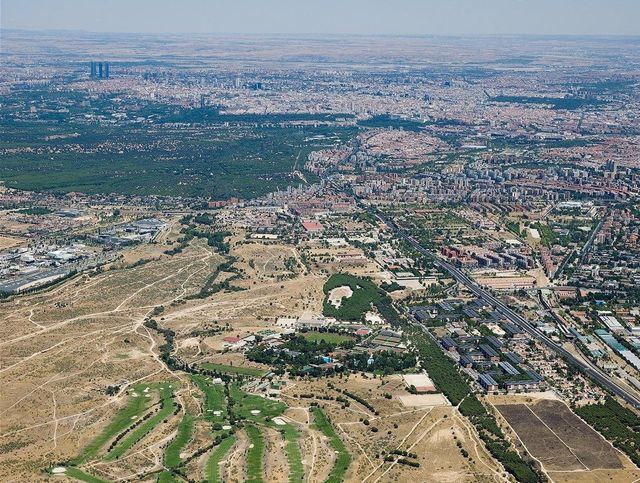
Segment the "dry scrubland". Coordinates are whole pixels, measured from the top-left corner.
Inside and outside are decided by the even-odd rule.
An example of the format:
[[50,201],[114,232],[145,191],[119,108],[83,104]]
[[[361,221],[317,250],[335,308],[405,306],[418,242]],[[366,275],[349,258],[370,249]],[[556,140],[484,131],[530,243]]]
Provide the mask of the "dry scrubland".
[[[321,309],[323,276],[304,274],[304,267],[299,263],[291,270],[285,267],[284,260],[297,256],[296,250],[279,245],[243,244],[233,248],[231,254],[238,259],[237,266],[245,271],[244,278],[235,282],[246,290],[235,292],[219,292],[205,299],[185,300],[186,296],[197,293],[207,277],[223,259],[209,247],[197,241],[182,253],[169,257],[156,244],[140,247],[126,254],[125,260],[103,273],[79,276],[41,293],[20,297],[0,304],[0,317],[4,322],[0,328],[0,380],[3,390],[0,407],[0,481],[35,481],[49,479],[41,470],[59,462],[74,458],[97,436],[127,402],[134,383],[177,382],[176,402],[196,412],[200,410],[200,399],[184,374],[171,374],[158,358],[158,348],[164,341],[145,327],[142,322],[159,305],[166,307],[159,323],[175,330],[179,351],[203,361],[216,355],[202,340],[188,336],[192,331],[200,329],[214,320],[229,324],[234,331],[253,330],[271,326],[275,317],[282,315],[301,315],[304,311],[317,312]],[[101,462],[90,466],[96,474],[111,478],[124,477],[161,464],[162,447],[174,434],[179,419],[177,415],[161,425],[134,447],[133,454],[117,462]],[[285,474],[280,456],[264,460],[269,475]],[[193,444],[211,442],[207,430],[196,426]],[[115,397],[106,396],[105,388],[120,384],[120,393]],[[201,457],[190,464],[202,475],[204,461]],[[129,264],[141,259],[152,260],[133,269]],[[265,444],[273,449],[278,446],[267,433]],[[244,441],[240,432],[235,447],[241,447]]]
[[[317,402],[327,414],[352,456],[352,462],[346,474],[347,481],[367,482],[408,480],[450,482],[467,481],[506,481],[505,475],[480,444],[473,428],[461,417],[456,409],[449,406],[443,407],[408,408],[401,404],[397,396],[407,393],[398,376],[370,379],[357,375],[352,375],[348,378],[332,377],[326,380],[297,382],[286,389],[282,398],[290,407],[290,417],[304,422],[307,417],[307,409],[311,402]],[[323,481],[336,458],[334,452],[326,450],[326,438],[313,431],[305,433],[306,463],[313,481]],[[420,463],[420,468],[413,468],[397,463],[385,462],[381,452],[394,449],[404,450],[418,454],[415,460]],[[377,415],[353,399],[345,409],[339,401],[323,399],[323,396],[344,397],[336,389],[345,389],[365,399],[379,414]],[[469,460],[462,455],[462,448],[469,453]],[[384,397],[385,393],[393,394],[391,400]],[[300,397],[314,394],[316,398]],[[328,382],[334,385],[335,389],[328,387]]]
[[141,323],[157,304],[167,306],[200,285],[218,258],[207,246],[197,246],[173,258],[166,257],[135,268],[115,269],[91,276],[83,275],[39,294],[22,297],[0,304],[0,317],[4,322],[0,328],[0,349],[2,353],[0,379],[4,394],[0,402],[0,445],[1,451],[0,481],[28,481],[41,475],[40,471],[54,462],[71,458],[100,431],[126,399],[125,394],[115,398],[105,395],[105,387],[125,382],[123,389],[137,381],[149,382],[174,378],[157,359],[157,342]]
[[[76,459],[132,400],[141,385],[172,384],[176,414],[172,412],[114,462],[104,458],[104,446],[82,468],[107,480],[130,478],[163,468],[166,444],[174,440],[185,411],[196,416],[190,436],[180,454],[191,454],[211,443],[211,425],[197,416],[204,415],[202,393],[184,373],[171,373],[157,356],[164,340],[142,324],[160,304],[165,310],[155,317],[161,327],[175,330],[176,355],[190,363],[213,363],[258,370],[268,368],[248,362],[239,354],[221,352],[224,337],[273,327],[276,317],[320,313],[324,296],[322,289],[326,276],[306,270],[296,250],[276,243],[239,243],[236,238],[230,253],[236,260],[234,267],[242,275],[232,283],[244,290],[218,292],[206,298],[191,298],[224,259],[200,241],[170,258],[156,245],[138,247],[104,273],[81,275],[41,293],[17,298],[0,304],[0,350],[2,354],[0,374],[3,396],[0,402],[0,481],[47,481],[53,478],[42,471],[58,462]],[[505,473],[482,447],[472,426],[451,406],[413,408],[404,406],[398,396],[408,395],[399,376],[371,379],[352,375],[347,379],[333,378],[290,382],[280,397],[288,406],[281,419],[297,430],[305,481],[320,482],[331,476],[340,462],[334,444],[319,427],[310,406],[315,400],[322,408],[351,457],[345,476],[348,481],[474,481],[506,481]],[[291,470],[282,436],[272,428],[259,424],[264,446],[260,465],[267,481],[287,481]],[[247,460],[251,458],[252,440],[246,429],[238,430],[218,469],[221,481],[240,482],[248,478]],[[348,408],[335,400],[306,398],[301,395],[344,397],[337,389],[346,389],[370,402],[378,415],[351,398]],[[384,452],[396,449],[416,453],[419,469],[384,460]],[[184,470],[198,479],[205,478],[210,451],[189,461]],[[147,408],[161,407],[161,398],[157,390],[150,391]],[[623,458],[624,468],[604,471],[603,476],[631,475]],[[104,390],[111,385],[120,385],[117,396],[108,396]],[[574,473],[561,473],[553,478],[570,481]],[[211,333],[206,329],[227,326],[223,332]],[[134,268],[130,264],[142,259],[150,261]]]

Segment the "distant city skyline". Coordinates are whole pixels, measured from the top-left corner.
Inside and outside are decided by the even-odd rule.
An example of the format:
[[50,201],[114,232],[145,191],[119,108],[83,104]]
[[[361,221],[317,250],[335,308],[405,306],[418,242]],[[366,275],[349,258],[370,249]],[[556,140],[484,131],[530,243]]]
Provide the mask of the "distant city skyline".
[[636,0],[488,0],[324,0],[237,0],[233,1],[181,0],[2,0],[0,7],[0,23],[3,29],[48,30],[77,30],[122,33],[170,33],[315,34],[457,35],[640,35],[640,3]]

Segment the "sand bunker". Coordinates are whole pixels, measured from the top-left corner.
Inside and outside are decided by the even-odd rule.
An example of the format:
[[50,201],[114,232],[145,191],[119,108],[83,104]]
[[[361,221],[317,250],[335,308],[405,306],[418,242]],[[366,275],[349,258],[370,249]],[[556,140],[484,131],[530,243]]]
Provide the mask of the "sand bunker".
[[286,423],[283,419],[279,417],[276,417],[272,419],[275,424],[281,426],[287,425],[286,424]]

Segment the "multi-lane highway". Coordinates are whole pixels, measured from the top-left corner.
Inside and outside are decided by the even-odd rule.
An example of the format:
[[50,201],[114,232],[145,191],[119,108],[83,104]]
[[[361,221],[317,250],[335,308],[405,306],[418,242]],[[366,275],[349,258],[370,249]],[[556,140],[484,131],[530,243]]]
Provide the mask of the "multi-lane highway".
[[591,233],[589,238],[580,251],[579,256],[580,254],[580,263],[584,262],[584,258],[589,251],[597,235],[600,231],[609,214],[609,210],[607,209],[600,220],[597,225]]
[[376,216],[400,237],[410,244],[416,251],[432,260],[436,266],[447,272],[459,283],[463,285],[476,296],[499,311],[505,318],[519,327],[532,337],[542,343],[573,366],[578,369],[599,385],[620,397],[637,408],[640,408],[640,400],[619,385],[590,361],[584,361],[577,358],[563,347],[552,340],[536,328],[532,323],[510,308],[502,301],[480,286],[461,270],[450,263],[442,259],[432,252],[424,248],[419,242],[403,229],[399,227],[391,220],[379,213],[369,211]]

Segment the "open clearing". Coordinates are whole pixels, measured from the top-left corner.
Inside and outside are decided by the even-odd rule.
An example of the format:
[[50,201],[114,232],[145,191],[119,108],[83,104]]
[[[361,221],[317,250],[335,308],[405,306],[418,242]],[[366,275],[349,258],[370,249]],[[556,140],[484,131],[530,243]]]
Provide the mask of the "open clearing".
[[350,298],[353,294],[352,289],[348,286],[341,286],[335,288],[330,291],[328,296],[328,300],[334,307],[339,308],[344,298]]
[[532,455],[541,461],[545,468],[550,471],[555,470],[575,471],[588,469],[571,450],[549,427],[545,426],[528,405],[521,404],[505,405],[496,407],[505,418]]
[[354,340],[352,336],[334,333],[326,332],[307,332],[305,333],[301,333],[302,336],[309,340],[314,341],[319,341],[324,340],[325,342],[339,344],[343,343],[347,341]]
[[449,401],[441,394],[411,394],[407,395],[403,395],[397,396],[404,406],[409,407],[423,407],[446,406],[450,405]]
[[3,250],[17,246],[23,243],[23,240],[19,238],[14,237],[0,236],[0,250]]
[[262,369],[246,366],[233,366],[221,364],[211,363],[202,363],[201,366],[205,369],[207,369],[224,373],[246,375],[257,377],[261,377],[267,374],[268,371]]
[[611,479],[618,481],[630,481],[639,477],[640,473],[625,456],[614,448],[595,431],[574,414],[566,404],[557,400],[542,399],[512,404],[496,404],[495,406],[525,446],[528,452],[542,464],[545,470],[555,481],[600,481]]
[[[283,399],[291,409],[284,414],[312,430],[303,432],[301,440],[306,475],[313,481],[339,481],[377,483],[407,480],[448,482],[469,481],[506,481],[502,470],[485,450],[473,428],[467,420],[461,417],[456,408],[447,406],[408,408],[401,403],[399,397],[408,394],[400,375],[373,378],[352,374],[347,377],[334,377],[297,382],[283,391]],[[413,468],[375,456],[396,449],[417,453],[416,462],[420,464],[420,468]],[[352,399],[347,407],[333,398],[342,397],[345,389],[365,400],[375,408],[377,415]],[[461,449],[465,450],[471,458],[464,457]],[[392,394],[391,400],[384,394]],[[315,402],[317,407],[309,406]]]

